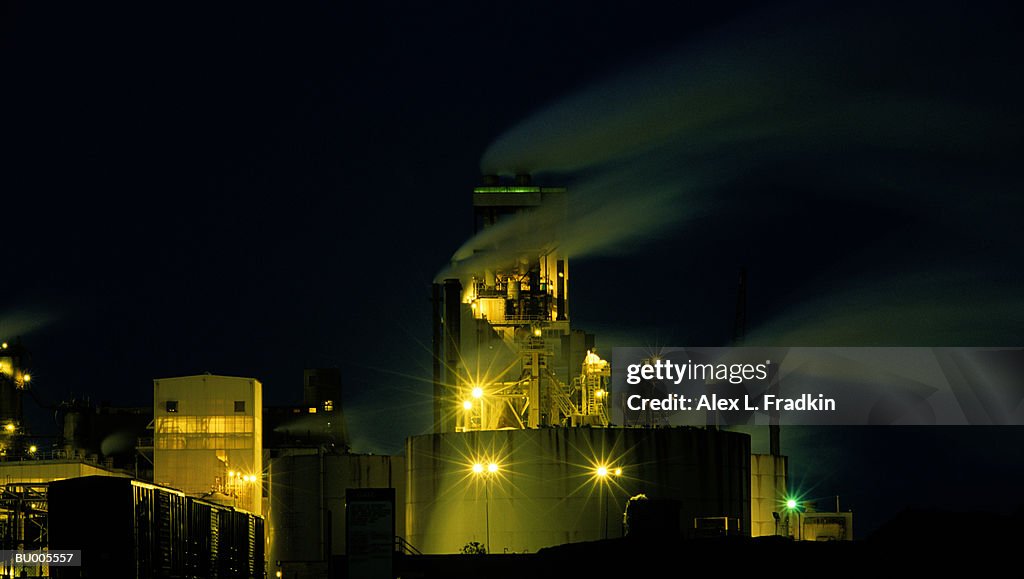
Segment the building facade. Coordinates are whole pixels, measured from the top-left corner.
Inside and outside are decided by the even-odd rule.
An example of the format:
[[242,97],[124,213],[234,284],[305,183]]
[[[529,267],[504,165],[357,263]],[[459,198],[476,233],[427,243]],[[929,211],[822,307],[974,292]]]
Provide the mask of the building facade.
[[154,379],[154,483],[182,490],[187,494],[238,507],[255,514],[262,514],[263,488],[262,402],[262,384],[256,379],[211,375]]

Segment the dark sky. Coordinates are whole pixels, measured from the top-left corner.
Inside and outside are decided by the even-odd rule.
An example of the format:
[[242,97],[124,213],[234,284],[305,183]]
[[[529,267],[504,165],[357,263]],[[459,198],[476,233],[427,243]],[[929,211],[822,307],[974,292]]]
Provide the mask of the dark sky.
[[[1020,196],[1021,75],[1009,4],[862,4],[840,9],[757,2],[404,5],[372,2],[265,6],[44,5],[16,1],[2,13],[2,234],[5,280],[0,286],[0,335],[21,336],[33,354],[34,387],[49,401],[84,395],[125,405],[150,405],[152,378],[204,372],[258,377],[271,404],[298,400],[303,367],[340,366],[346,379],[346,407],[358,451],[397,452],[405,436],[429,429],[429,283],[471,231],[470,189],[478,182],[485,153],[579,190],[632,171],[638,190],[596,199],[634,208],[647,190],[669,190],[673,202],[643,210],[672,218],[594,222],[595,231],[630,230],[620,243],[573,262],[573,324],[597,332],[599,345],[721,345],[730,340],[738,268],[748,266],[751,340],[789,345],[1021,345],[1022,339]],[[928,430],[889,432],[848,429],[817,438],[791,433],[796,472],[816,478],[820,494],[862,494],[861,503],[884,502],[872,524],[903,504],[938,505],[954,486],[987,497],[1021,471],[1024,457],[977,450],[1023,437],[1018,430]],[[977,473],[924,492],[920,464],[969,464]],[[863,488],[890,467],[902,483],[883,501]],[[941,460],[950,445],[961,458]]]

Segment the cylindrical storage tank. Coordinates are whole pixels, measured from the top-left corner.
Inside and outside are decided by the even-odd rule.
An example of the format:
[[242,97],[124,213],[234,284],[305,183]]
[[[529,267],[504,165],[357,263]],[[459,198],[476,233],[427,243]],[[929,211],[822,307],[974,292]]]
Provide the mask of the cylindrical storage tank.
[[[622,429],[581,427],[447,433],[418,436],[407,439],[408,481],[406,516],[408,541],[424,553],[455,553],[471,542],[483,543],[489,552],[534,552],[543,547],[622,536],[622,514],[629,497],[642,493],[652,499],[669,499],[680,506],[679,527],[683,532],[692,531],[696,517],[729,517],[739,520],[742,534],[750,534],[750,438],[746,434],[695,428]],[[495,463],[495,473],[488,466]]]
[[322,458],[318,452],[310,451],[303,454],[290,454],[276,457],[270,462],[269,469],[273,501],[269,523],[272,531],[271,560],[313,561],[322,560],[325,547],[322,536],[324,503],[321,496],[325,480]]

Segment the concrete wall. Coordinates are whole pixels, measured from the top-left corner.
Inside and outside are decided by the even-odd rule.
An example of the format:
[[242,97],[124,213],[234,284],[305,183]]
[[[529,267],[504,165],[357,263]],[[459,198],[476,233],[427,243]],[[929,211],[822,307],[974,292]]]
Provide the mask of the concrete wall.
[[[409,470],[407,513],[408,540],[424,553],[453,553],[472,541],[487,544],[489,552],[533,552],[545,546],[622,536],[622,514],[629,497],[643,492],[651,499],[675,499],[681,502],[680,525],[683,530],[692,529],[694,517],[723,516],[739,518],[745,531],[750,525],[750,440],[747,434],[691,428],[635,429],[547,428],[537,429],[434,434],[407,439]],[[610,475],[601,479],[595,472],[598,466],[607,466]],[[498,465],[498,472],[489,475],[486,467],[491,461]],[[478,462],[486,466],[478,475],[471,469]]]
[[[776,524],[772,512],[778,512],[784,516],[784,503],[787,492],[787,470],[788,458],[784,456],[776,456],[761,454],[755,454],[750,456],[751,470],[751,537],[763,536],[776,534]],[[780,522],[778,532],[783,535],[784,529]]]
[[[400,456],[346,454],[312,448],[276,449],[269,465],[270,492],[269,525],[271,577],[277,561],[315,562],[324,560],[328,531],[330,535],[330,555],[345,554],[345,491],[349,488],[396,488],[396,513],[404,513],[405,479],[405,459]],[[405,519],[399,515],[396,519],[396,535],[405,537]]]

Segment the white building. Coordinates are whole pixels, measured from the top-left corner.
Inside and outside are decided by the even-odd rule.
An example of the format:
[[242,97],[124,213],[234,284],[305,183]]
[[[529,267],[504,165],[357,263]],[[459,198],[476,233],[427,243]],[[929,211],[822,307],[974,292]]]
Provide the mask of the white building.
[[256,379],[210,375],[154,379],[154,483],[179,489],[192,496],[202,496],[261,515],[263,490],[262,405],[261,383]]

